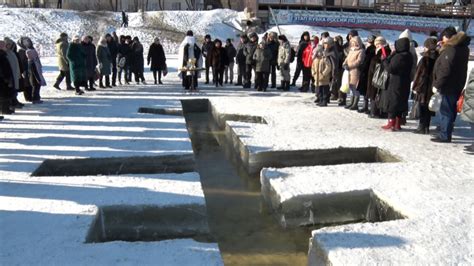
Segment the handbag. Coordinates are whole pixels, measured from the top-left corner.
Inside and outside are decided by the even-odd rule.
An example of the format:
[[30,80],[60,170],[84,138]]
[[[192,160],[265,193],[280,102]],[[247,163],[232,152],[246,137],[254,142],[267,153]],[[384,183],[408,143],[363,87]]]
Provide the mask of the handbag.
[[463,91],[457,102],[457,112],[460,113],[462,112],[464,101],[464,89]]
[[349,72],[350,71],[346,70],[343,73],[342,78],[342,82],[341,86],[339,90],[343,93],[349,93],[350,89]]
[[168,68],[166,64],[165,65],[163,72],[163,76],[167,76],[168,72]]
[[375,66],[375,68],[374,75],[372,79],[372,84],[375,88],[383,90],[386,90],[388,82],[389,74],[383,67],[381,63],[380,63]]
[[428,106],[430,111],[434,112],[438,112],[440,109],[442,98],[442,97],[439,93],[434,93],[430,99],[429,104]]
[[126,59],[125,57],[121,57],[118,61],[118,64],[117,64],[119,68],[124,68],[124,67],[126,63]]

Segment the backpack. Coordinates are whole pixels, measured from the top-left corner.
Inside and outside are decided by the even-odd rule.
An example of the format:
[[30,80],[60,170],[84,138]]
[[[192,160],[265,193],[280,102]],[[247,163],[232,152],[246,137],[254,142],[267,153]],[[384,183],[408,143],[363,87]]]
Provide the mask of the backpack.
[[294,48],[290,48],[290,63],[293,63],[295,59],[296,55],[296,50],[295,52]]

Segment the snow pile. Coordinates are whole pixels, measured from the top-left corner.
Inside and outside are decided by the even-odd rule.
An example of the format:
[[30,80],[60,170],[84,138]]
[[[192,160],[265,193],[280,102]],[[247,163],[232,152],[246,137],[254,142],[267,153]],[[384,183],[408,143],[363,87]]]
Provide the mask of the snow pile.
[[238,32],[221,22],[226,22],[232,25],[237,25],[238,17],[238,12],[230,10],[219,10],[194,12],[186,11],[167,11],[136,13],[129,13],[129,28],[121,28],[121,14],[112,12],[78,11],[50,9],[33,9],[1,8],[0,13],[0,30],[2,37],[9,37],[17,40],[22,36],[30,36],[42,56],[54,56],[54,43],[60,33],[65,32],[71,36],[78,35],[92,35],[97,43],[100,35],[116,31],[118,35],[126,35],[137,36],[143,42],[146,51],[155,37],[159,37],[167,53],[177,53],[177,48],[187,30],[193,30],[196,36],[201,37],[209,33],[215,38],[234,38]]

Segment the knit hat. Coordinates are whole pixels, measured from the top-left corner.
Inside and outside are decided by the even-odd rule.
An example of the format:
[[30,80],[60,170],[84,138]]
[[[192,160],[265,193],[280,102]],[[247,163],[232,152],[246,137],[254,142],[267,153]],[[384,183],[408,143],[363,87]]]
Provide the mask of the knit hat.
[[385,46],[387,43],[386,39],[382,36],[380,36],[376,38],[374,42],[375,45],[379,45],[378,44]]
[[399,37],[400,38],[398,39],[407,38],[411,41],[413,40],[411,31],[408,29],[407,29],[401,33]]
[[208,33],[206,36],[205,34],[205,39],[211,39],[211,37]]
[[329,32],[326,31],[326,32],[321,33],[321,38],[326,38],[330,36]]
[[359,36],[359,35],[357,30],[351,30],[348,35],[353,36],[351,37]]
[[451,26],[446,28],[442,31],[441,36],[441,37],[445,37],[450,38],[455,35],[457,34],[457,32],[455,28]]
[[186,36],[193,36],[193,31],[192,30],[188,30],[186,34]]
[[373,35],[369,35],[367,38],[367,42],[370,43],[374,43],[375,39],[375,36]]
[[258,38],[258,37],[257,33],[253,32],[252,32],[248,35],[249,39],[254,38]]
[[215,39],[214,42],[214,44],[219,43],[220,43],[222,47],[222,41],[219,39]]
[[326,44],[330,46],[330,47],[334,46],[334,42],[335,43],[333,38],[331,37],[328,37],[324,38],[322,43],[323,45]]
[[437,46],[437,40],[433,38],[430,37],[426,39],[424,43],[424,47],[425,47],[429,50],[436,50]]
[[67,38],[68,37],[67,33],[64,32],[60,34],[60,38]]

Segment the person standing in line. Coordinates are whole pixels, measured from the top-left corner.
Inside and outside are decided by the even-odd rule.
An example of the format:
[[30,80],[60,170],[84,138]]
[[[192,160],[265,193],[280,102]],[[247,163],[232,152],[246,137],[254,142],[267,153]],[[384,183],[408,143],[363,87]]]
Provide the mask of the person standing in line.
[[4,40],[6,45],[6,51],[8,59],[10,63],[13,75],[14,81],[14,86],[15,90],[14,92],[14,96],[11,103],[13,108],[20,109],[24,107],[24,104],[19,101],[17,97],[20,90],[21,70],[18,56],[17,49],[15,42],[11,39],[5,36]]
[[245,84],[247,84],[246,75],[246,62],[245,49],[247,44],[249,40],[247,36],[248,35],[241,35],[240,38],[240,42],[237,49],[237,54],[236,59],[238,67],[237,81],[236,85],[241,86]]
[[420,116],[419,119],[419,127],[413,132],[419,134],[429,134],[429,130],[431,119],[431,117],[435,114],[429,110],[428,105],[431,98],[433,94],[432,89],[433,77],[433,73],[434,65],[439,55],[438,51],[436,50],[437,46],[437,40],[431,38],[426,39],[424,44],[425,48],[421,59],[417,67],[414,81],[412,90],[415,95],[414,99],[419,105]]
[[127,62],[126,62],[128,54],[129,54],[130,50],[129,46],[126,43],[126,36],[121,35],[120,37],[120,41],[118,47],[117,63],[118,73],[118,79],[119,85],[122,85],[122,73],[123,73],[125,83],[127,80],[127,75],[126,68]]
[[334,39],[334,47],[333,49],[338,62],[337,65],[334,65],[334,74],[333,81],[331,85],[331,100],[337,100],[339,106],[346,106],[346,97],[339,97],[341,94],[340,88],[342,84],[342,77],[344,70],[341,66],[345,59],[345,56],[343,46],[343,40],[342,36],[336,36]]
[[202,54],[201,50],[196,43],[196,41],[192,31],[188,29],[186,36],[182,42],[179,47],[178,62],[180,63],[180,67],[177,69],[184,69],[184,70],[179,71],[179,75],[182,80],[182,84],[185,90],[189,90],[193,88],[197,91],[198,85],[198,79],[199,75],[198,71],[186,71],[185,69],[193,68],[202,68]]
[[292,49],[290,44],[286,36],[281,34],[278,38],[280,43],[279,47],[278,56],[278,60],[277,60],[279,71],[280,69],[281,81],[281,87],[277,88],[277,89],[285,91],[289,91],[290,89],[290,84],[291,80],[290,73],[291,49]]
[[301,92],[308,92],[312,81],[311,71],[313,60],[313,47],[310,42],[307,42],[306,45],[303,50],[301,60],[303,76],[303,80],[302,87],[298,90]]
[[85,63],[86,69],[86,76],[88,83],[88,88],[86,85],[86,90],[89,91],[95,91],[94,83],[96,78],[96,68],[98,64],[96,53],[96,48],[94,44],[92,43],[93,39],[91,36],[84,36],[82,39],[82,44],[85,55],[86,65]]
[[257,91],[266,91],[268,87],[268,77],[270,73],[270,63],[272,56],[272,52],[267,46],[265,41],[262,41],[257,47],[256,51],[254,53],[253,58],[255,62],[255,73],[256,71],[255,86]]
[[20,76],[20,90],[24,92],[23,93],[24,97],[27,102],[32,102],[32,98],[31,91],[32,91],[31,86],[29,79],[29,75],[30,75],[28,67],[28,60],[26,56],[26,51],[27,49],[25,45],[27,42],[28,37],[21,37],[17,42],[18,48],[19,46],[18,53],[18,57],[21,75]]
[[[473,134],[474,136],[474,68],[472,68],[469,77],[469,81],[465,90],[464,97],[464,101],[461,114],[461,119],[469,123],[471,128],[471,134]],[[474,140],[470,145],[465,147],[466,151],[470,153],[474,153]]]
[[65,33],[61,33],[59,38],[56,42],[56,53],[58,60],[58,62],[59,74],[53,87],[59,90],[61,90],[60,86],[59,86],[64,79],[65,77],[66,81],[67,90],[73,90],[72,86],[71,85],[71,81],[69,69],[69,63],[67,59],[67,51],[69,47],[68,39],[68,35]]
[[[202,46],[202,54],[205,60],[205,77],[206,79],[205,84],[209,84],[209,75],[211,64],[209,55],[214,47],[214,43],[213,43],[210,35],[208,34],[207,34],[204,39],[204,42]],[[215,77],[213,77],[213,82],[215,82]]]
[[395,52],[383,62],[384,68],[389,74],[387,93],[388,97],[387,106],[388,117],[389,119],[387,125],[381,127],[386,130],[398,131],[401,130],[401,120],[404,113],[408,111],[408,103],[410,91],[410,75],[413,58],[410,52],[410,42],[408,38],[401,38],[395,42]]
[[244,54],[246,58],[246,82],[243,87],[246,88],[251,88],[252,72],[253,71],[255,71],[255,66],[254,54],[257,48],[258,42],[258,35],[254,32],[253,32],[249,34],[249,38],[250,40],[247,44],[245,48]]
[[150,69],[153,73],[154,81],[155,86],[157,84],[163,84],[161,79],[163,73],[166,69],[166,58],[164,50],[162,46],[158,37],[156,37],[153,42],[150,46],[147,58],[147,63],[149,66],[151,62],[151,66]]
[[41,100],[40,91],[41,87],[47,85],[43,75],[42,66],[39,55],[34,47],[32,42],[28,39],[26,46],[27,47],[26,54],[28,61],[28,65],[29,73],[31,73],[30,77],[30,83],[32,86],[32,104],[40,104],[44,102]]
[[[10,64],[8,58],[6,51],[6,45],[4,41],[0,40],[0,114],[13,114],[15,109],[12,109],[11,102],[15,94],[14,87],[14,78]],[[0,120],[3,120],[5,118],[2,116],[0,116]]]
[[143,45],[140,42],[138,37],[134,37],[133,40],[131,49],[133,54],[130,67],[132,73],[133,72],[134,73],[135,81],[138,85],[141,80],[142,84],[146,85],[145,79],[144,76],[144,59],[143,55],[144,51]]
[[[342,69],[342,62],[340,61],[340,57],[335,47],[335,42],[333,38],[329,36],[328,36],[323,39],[322,45],[323,43],[323,48],[324,50],[323,55],[330,60],[331,64],[331,70],[332,70],[330,82],[329,87],[331,92],[332,87],[337,86],[341,87],[339,86],[341,85],[335,85],[337,76],[341,70],[339,69]],[[328,94],[325,94],[327,98],[325,100],[326,104],[330,103],[331,97],[331,93],[326,93]]]
[[128,26],[128,16],[124,10],[122,10],[122,22],[121,27],[127,28]]
[[[326,107],[328,103],[329,95],[330,83],[332,78],[333,70],[331,59],[324,54],[325,50],[329,52],[330,46],[326,44],[326,49],[320,46],[316,49],[315,58],[312,65],[312,75],[315,81],[316,90],[319,95],[317,98],[319,101],[316,106]],[[327,43],[328,36],[325,40]]]
[[135,55],[133,50],[132,47],[133,44],[132,37],[128,35],[127,37],[126,35],[125,43],[129,51],[126,57],[125,70],[125,84],[128,85],[129,85],[132,80],[132,71],[133,73],[132,67],[134,63],[134,57]]
[[387,93],[387,89],[381,90],[375,87],[372,82],[375,72],[376,67],[391,54],[391,50],[384,37],[380,36],[375,39],[374,44],[376,48],[375,55],[371,60],[368,72],[368,81],[366,95],[369,100],[369,107],[370,111],[369,118],[383,118],[386,114],[386,107],[384,107]]
[[83,86],[83,87],[87,88],[86,60],[86,54],[80,40],[80,36],[74,36],[71,44],[70,44],[66,55],[69,63],[71,78],[72,82],[73,82],[76,95],[82,95],[84,92],[79,88]]
[[295,72],[293,76],[293,81],[290,86],[296,86],[296,82],[298,79],[303,68],[303,58],[302,60],[304,50],[308,45],[310,41],[310,36],[309,32],[305,31],[302,35],[297,49],[296,56],[296,60],[297,62]]
[[373,81],[368,79],[369,70],[370,66],[370,62],[375,55],[375,51],[376,49],[374,44],[375,36],[371,35],[367,38],[367,45],[365,50],[365,54],[363,62],[361,66],[361,70],[360,79],[357,88],[358,92],[359,90],[360,95],[364,96],[364,104],[362,109],[358,110],[359,113],[369,114],[369,97],[367,97],[367,91],[368,83]]
[[270,50],[272,54],[272,57],[270,61],[271,87],[272,88],[276,88],[276,73],[278,62],[278,53],[279,49],[278,34],[275,32],[270,32],[267,37],[267,46]]
[[208,55],[210,63],[212,68],[214,80],[214,83],[216,87],[221,86],[222,88],[223,84],[223,77],[225,69],[228,66],[229,62],[226,51],[222,44],[221,40],[215,38],[214,42],[213,42],[215,46]]
[[233,85],[234,75],[234,70],[235,58],[237,54],[237,52],[233,44],[232,43],[232,39],[227,39],[226,43],[225,48],[227,54],[227,58],[229,62],[225,69],[225,83],[226,85],[229,81],[231,85],[232,83]]
[[[117,61],[118,49],[118,45],[113,36],[109,34],[106,34],[106,38],[107,46],[109,50],[111,56],[112,76],[112,86],[114,87],[116,86],[117,74]],[[112,33],[116,36],[115,32]]]
[[[110,77],[112,65],[112,57],[110,52],[108,48],[107,41],[106,37],[101,37],[98,44],[97,49],[97,56],[99,64],[99,72],[100,76],[99,81],[100,85],[98,86],[101,88],[113,88],[110,84]],[[105,85],[104,87],[103,80],[104,76],[105,78]]]
[[362,41],[358,35],[354,37],[350,38],[350,47],[349,52],[343,64],[343,68],[349,72],[349,86],[352,93],[351,101],[347,107],[346,105],[346,109],[353,110],[358,110],[358,103],[360,98],[360,94],[357,88],[359,82],[360,74],[360,68],[364,60],[364,48]]
[[448,27],[441,33],[442,39],[442,47],[440,50],[440,55],[435,63],[434,70],[433,93],[440,93],[442,98],[441,105],[439,112],[440,118],[440,130],[437,137],[430,139],[434,142],[443,143],[448,143],[452,141],[452,135],[457,114],[457,102],[465,85],[467,77],[468,64],[470,49],[469,51],[470,38],[463,32],[458,32],[452,27]]

